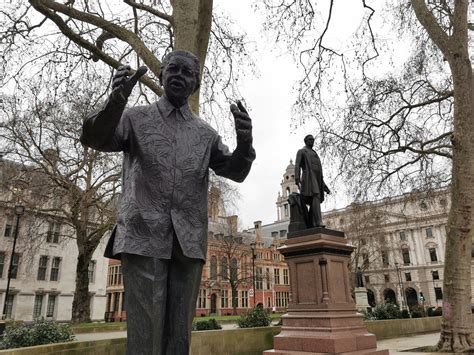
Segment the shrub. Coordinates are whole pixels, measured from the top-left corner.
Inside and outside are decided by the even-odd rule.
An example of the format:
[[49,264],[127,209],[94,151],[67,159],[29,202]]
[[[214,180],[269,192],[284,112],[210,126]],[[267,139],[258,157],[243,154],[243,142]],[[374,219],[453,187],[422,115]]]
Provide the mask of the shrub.
[[222,329],[222,328],[217,322],[214,318],[213,318],[206,321],[198,321],[194,323],[193,324],[193,330],[198,331],[209,330]]
[[255,327],[270,326],[271,320],[269,316],[266,312],[262,307],[256,307],[240,317],[237,321],[238,326],[241,328],[250,328]]
[[401,316],[402,318],[407,319],[405,318],[410,318],[410,314],[409,314],[408,310],[404,309],[403,311],[402,309]]
[[28,325],[20,322],[14,322],[7,325],[4,335],[3,343],[3,347],[7,349],[55,343],[66,342],[74,340],[74,336],[68,324],[60,324],[53,321],[38,320],[33,323]]
[[425,317],[425,311],[423,306],[419,305],[414,305],[416,306],[411,307],[410,311],[411,311],[412,318],[418,318]]
[[402,313],[399,309],[397,305],[389,304],[378,304],[373,308],[372,313],[369,317],[367,313],[363,314],[368,318],[365,319],[376,320],[393,319],[397,319],[402,318]]

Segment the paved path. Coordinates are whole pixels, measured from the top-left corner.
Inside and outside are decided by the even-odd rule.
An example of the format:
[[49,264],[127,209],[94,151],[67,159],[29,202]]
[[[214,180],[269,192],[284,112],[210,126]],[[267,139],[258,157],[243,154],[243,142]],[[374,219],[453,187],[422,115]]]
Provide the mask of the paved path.
[[418,354],[418,355],[422,354],[426,355],[431,354],[440,354],[442,353],[414,352],[407,352],[403,350],[413,349],[424,346],[434,346],[438,342],[440,334],[439,332],[435,332],[437,333],[419,334],[405,337],[401,338],[397,338],[381,340],[377,341],[377,345],[378,349],[388,349],[390,354],[390,355],[395,354]]
[[[377,341],[378,349],[388,349],[390,354],[390,355],[398,354],[402,355],[416,354],[421,355],[438,354],[440,353],[433,353],[407,352],[403,351],[423,346],[431,346],[436,344],[439,338],[439,332],[435,333],[423,334],[400,338],[396,338]],[[118,331],[117,332],[87,333],[75,335],[78,341],[121,338],[126,336],[126,331]],[[237,326],[232,324],[228,324],[223,326],[224,329],[231,329]]]

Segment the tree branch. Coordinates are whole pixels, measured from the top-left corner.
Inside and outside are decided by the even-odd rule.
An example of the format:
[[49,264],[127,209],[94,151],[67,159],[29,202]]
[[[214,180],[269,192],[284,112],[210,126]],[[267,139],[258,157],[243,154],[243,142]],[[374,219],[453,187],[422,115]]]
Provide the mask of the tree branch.
[[443,30],[431,12],[428,8],[424,0],[411,0],[411,3],[416,16],[419,21],[428,33],[430,37],[434,42],[440,49],[447,58],[452,58],[452,46],[450,42],[449,37]]
[[[161,63],[155,56],[146,46],[136,34],[120,26],[106,20],[98,16],[93,15],[56,2],[52,0],[29,0],[32,5],[37,9],[43,6],[50,9],[61,13],[77,20],[91,24],[114,35],[119,39],[129,44],[155,75],[159,75],[161,68]],[[52,16],[49,14],[44,16]]]
[[128,5],[133,7],[147,12],[164,20],[168,21],[171,25],[172,26],[174,26],[174,19],[172,15],[169,15],[165,13],[155,9],[153,7],[143,4],[136,3],[134,0],[124,0],[124,3],[128,4]]
[[[35,9],[51,20],[57,25],[61,32],[79,46],[91,52],[94,57],[98,58],[110,66],[116,69],[123,64],[107,54],[72,30],[60,16],[56,14],[48,8],[41,5],[39,2],[38,4],[34,5]],[[153,92],[159,96],[163,96],[163,91],[149,76],[143,75],[140,79],[141,82],[153,91]],[[132,68],[131,73],[135,72]]]

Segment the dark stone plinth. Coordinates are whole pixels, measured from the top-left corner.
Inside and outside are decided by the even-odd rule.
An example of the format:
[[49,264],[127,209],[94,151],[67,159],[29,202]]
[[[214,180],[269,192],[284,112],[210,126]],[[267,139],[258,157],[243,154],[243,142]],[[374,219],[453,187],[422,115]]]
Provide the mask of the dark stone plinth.
[[283,323],[281,333],[274,337],[274,349],[266,351],[263,354],[294,355],[341,354],[373,354],[388,355],[388,350],[376,350],[376,339],[374,335],[368,332],[363,322],[361,313],[357,313],[351,294],[348,265],[354,247],[348,244],[343,232],[335,231],[327,234],[324,228],[308,229],[304,235],[294,236],[286,241],[284,246],[279,248],[289,266],[290,274],[291,294],[290,303],[286,314],[282,316]]
[[300,230],[288,233],[287,236],[288,239],[305,236],[308,236],[318,234],[322,234],[335,236],[344,238],[345,236],[344,232],[339,231],[325,228],[317,227],[313,228],[312,228]]

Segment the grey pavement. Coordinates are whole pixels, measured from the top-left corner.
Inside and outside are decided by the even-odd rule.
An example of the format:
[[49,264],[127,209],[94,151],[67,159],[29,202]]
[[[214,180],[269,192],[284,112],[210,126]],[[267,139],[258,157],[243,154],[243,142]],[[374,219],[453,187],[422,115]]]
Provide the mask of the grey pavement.
[[[432,346],[436,344],[439,338],[440,332],[435,333],[421,334],[399,338],[387,339],[377,341],[377,349],[388,349],[390,354],[401,354],[405,355],[414,354],[422,354],[426,355],[433,354],[441,354],[438,353],[405,352],[407,350],[423,346]],[[76,336],[77,341],[112,339],[126,337],[126,331],[119,331],[115,332],[90,333],[78,334]],[[224,324],[222,329],[232,329],[238,327],[234,324]]]

